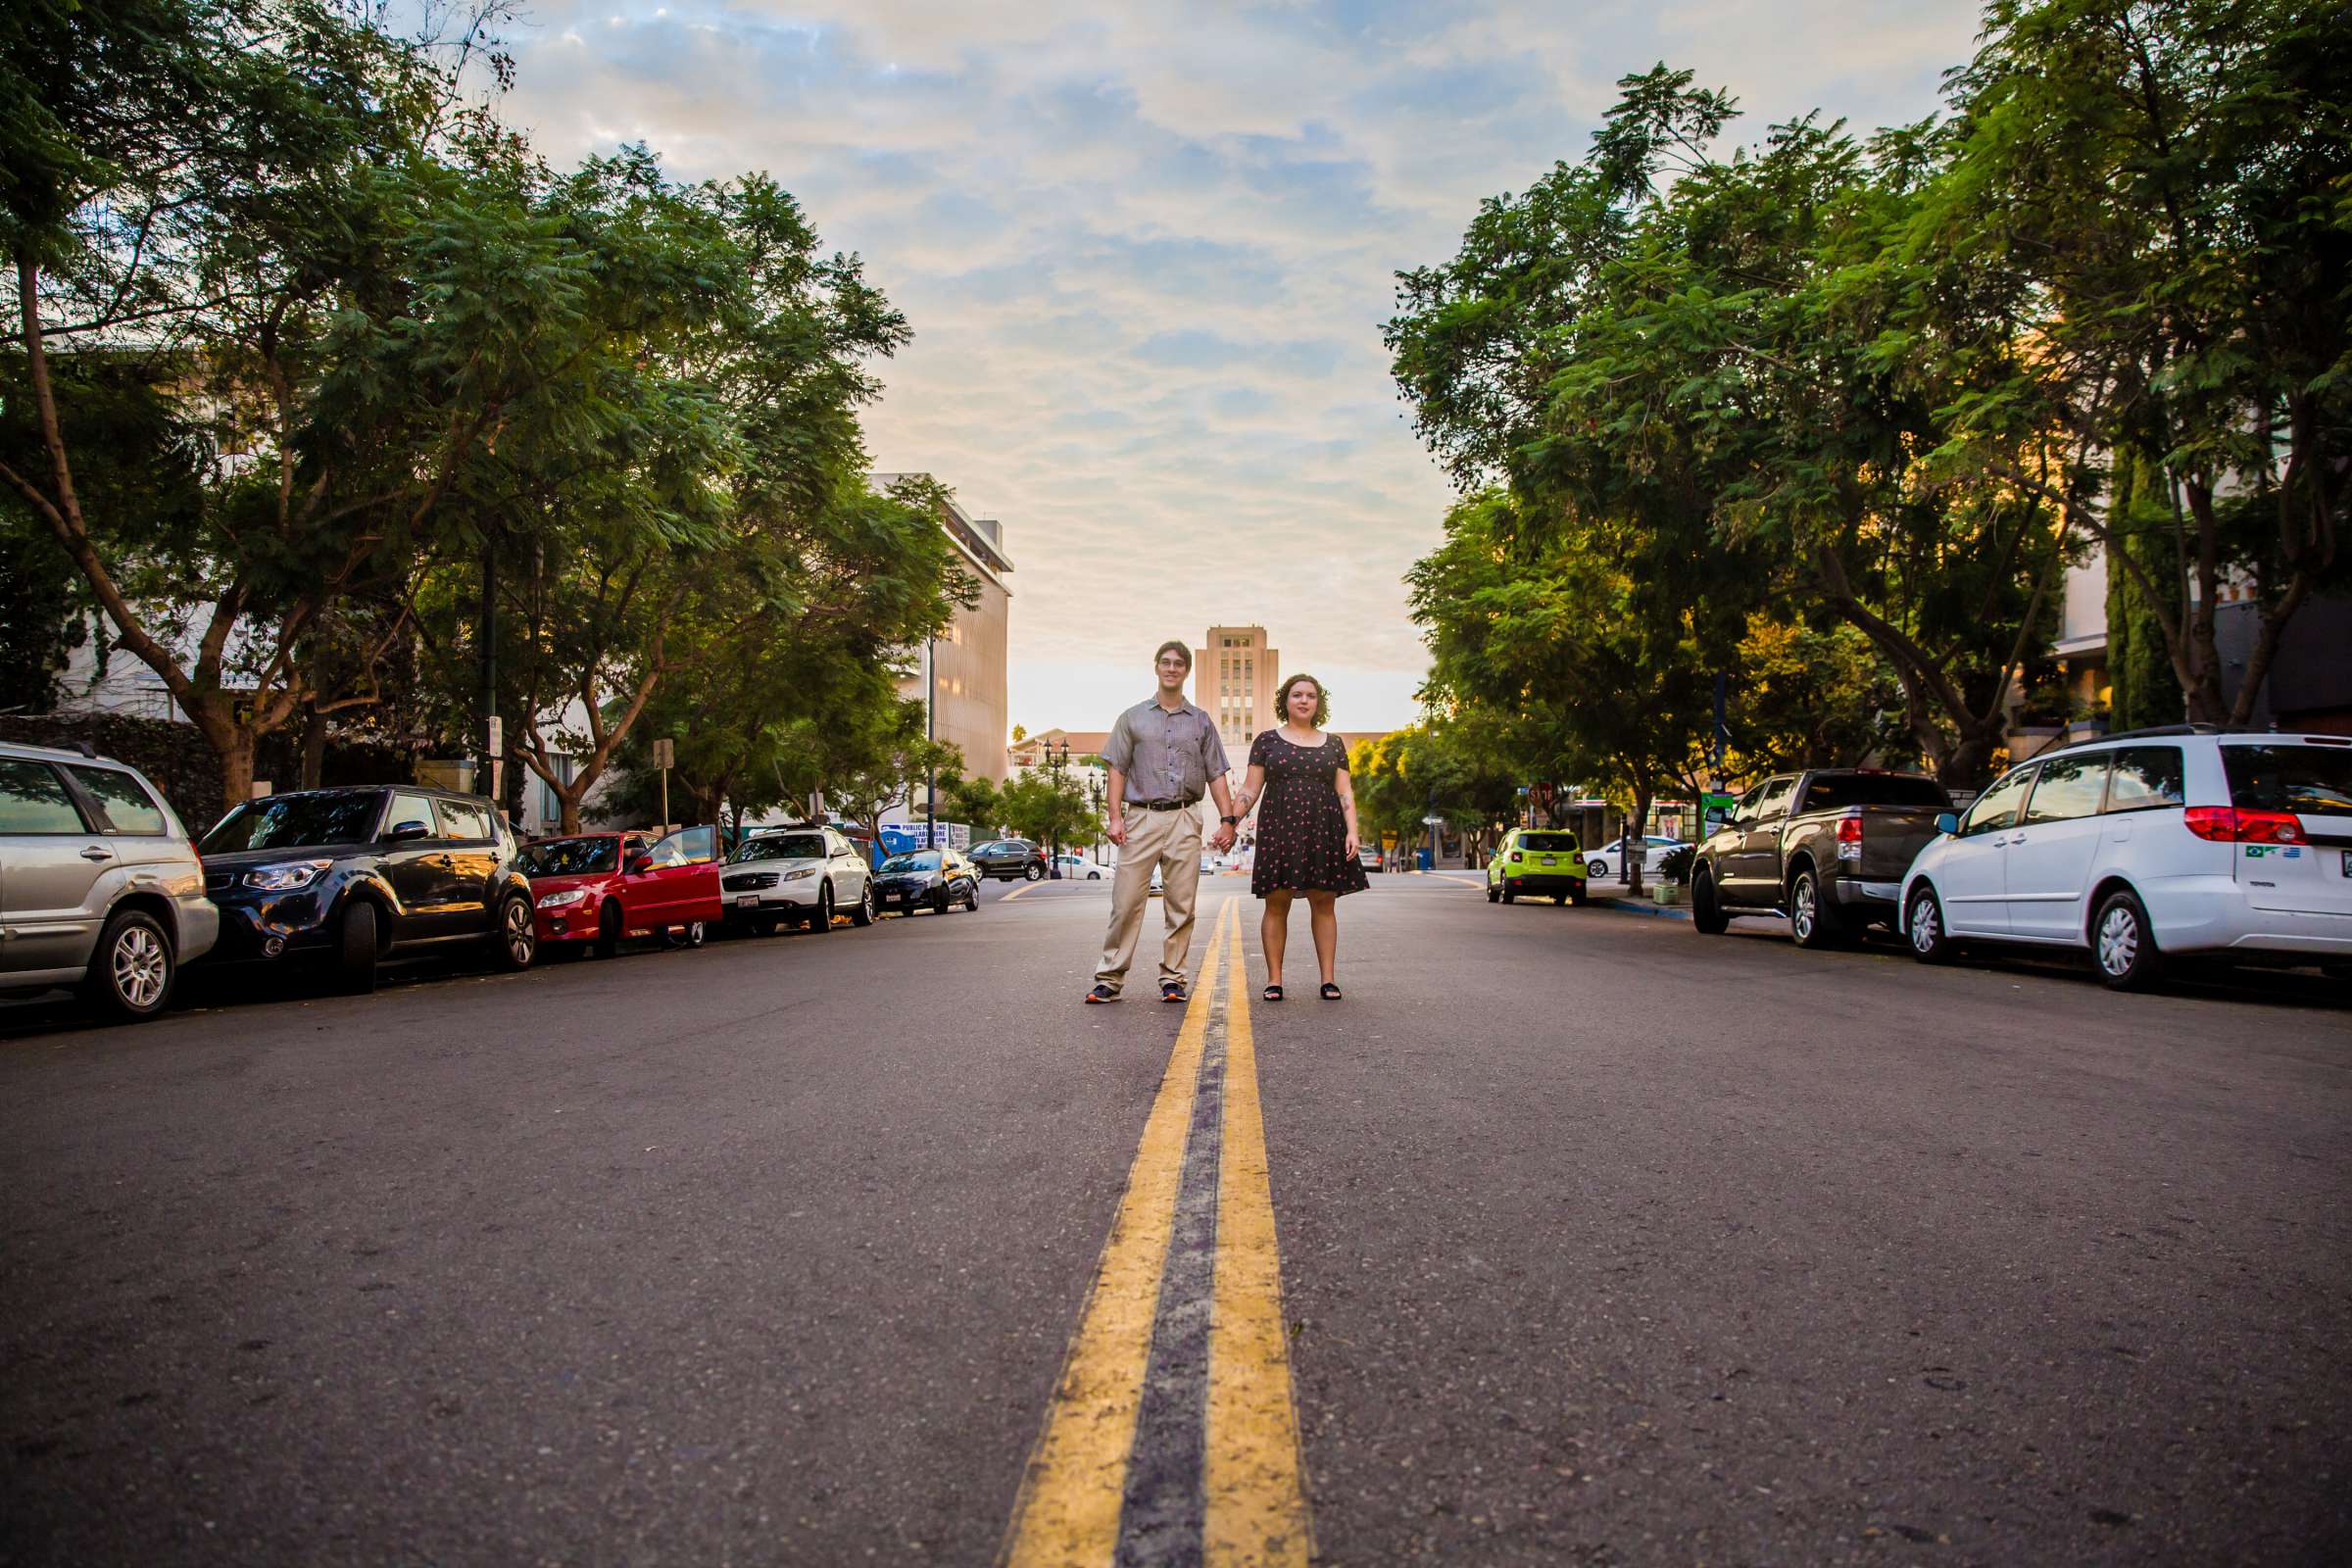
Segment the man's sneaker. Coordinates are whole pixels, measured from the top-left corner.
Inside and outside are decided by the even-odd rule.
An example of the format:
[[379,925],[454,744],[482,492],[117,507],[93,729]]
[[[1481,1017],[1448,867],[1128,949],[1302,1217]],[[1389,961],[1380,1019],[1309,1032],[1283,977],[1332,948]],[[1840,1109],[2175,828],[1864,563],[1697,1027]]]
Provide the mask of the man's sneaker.
[[1162,1003],[1182,1004],[1189,1000],[1185,984],[1180,980],[1161,981],[1160,991]]
[[1119,1000],[1119,993],[1106,984],[1097,983],[1084,999],[1087,1004],[1104,1004],[1113,1003]]

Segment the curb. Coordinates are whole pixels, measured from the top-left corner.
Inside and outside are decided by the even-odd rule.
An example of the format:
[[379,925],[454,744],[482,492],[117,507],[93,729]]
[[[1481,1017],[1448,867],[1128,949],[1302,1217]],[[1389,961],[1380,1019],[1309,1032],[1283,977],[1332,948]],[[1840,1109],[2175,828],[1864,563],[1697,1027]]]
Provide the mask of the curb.
[[1616,911],[1687,921],[1691,918],[1690,910],[1644,904],[1628,904],[1614,898],[1590,900],[1589,904],[1605,906]]

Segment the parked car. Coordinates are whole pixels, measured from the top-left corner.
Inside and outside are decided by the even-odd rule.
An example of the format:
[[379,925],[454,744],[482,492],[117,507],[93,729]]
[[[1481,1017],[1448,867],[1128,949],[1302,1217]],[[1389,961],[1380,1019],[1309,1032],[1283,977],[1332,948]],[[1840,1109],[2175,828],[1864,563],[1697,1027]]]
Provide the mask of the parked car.
[[1575,833],[1557,830],[1514,828],[1506,832],[1485,873],[1488,902],[1514,903],[1520,896],[1550,896],[1559,904],[1586,905],[1589,869]]
[[1043,880],[1047,874],[1048,863],[1045,850],[1033,842],[1011,838],[991,841],[975,846],[968,853],[968,858],[983,876],[1001,879]]
[[1867,924],[1899,922],[1902,880],[1915,855],[1936,836],[1936,818],[1952,805],[1941,784],[1924,775],[1870,769],[1821,769],[1774,776],[1752,788],[1735,805],[1730,822],[1698,847],[1690,876],[1692,927],[1705,935],[1721,934],[1736,913],[1785,913],[1797,944],[1811,949],[1834,945]]
[[1946,961],[1961,944],[1988,941],[2086,951],[2101,981],[2120,990],[2155,985],[2168,958],[2196,954],[2270,964],[2317,963],[2338,975],[2352,974],[2352,737],[2222,732],[2209,726],[2176,726],[2121,734],[2044,754],[2008,771],[1922,851],[1903,878],[1904,930],[1918,958]]
[[209,831],[200,843],[207,892],[221,910],[221,931],[214,961],[270,961],[309,957],[331,962],[347,991],[372,991],[381,958],[440,947],[485,948],[502,969],[521,970],[532,962],[538,943],[531,885],[517,864],[515,840],[485,799],[416,785],[295,791],[241,803]]
[[830,932],[834,913],[846,910],[857,927],[871,926],[877,914],[875,872],[862,851],[831,826],[809,826],[764,832],[747,840],[734,852],[719,881],[727,920],[760,935],[771,935],[781,923],[802,924],[818,933]]
[[[1585,852],[1589,877],[1595,879],[1621,876],[1627,838],[1621,838],[1596,850]],[[1684,841],[1669,836],[1649,835],[1643,838],[1643,872],[1645,878],[1655,877],[1660,871],[1665,857],[1676,849],[1685,847]]]
[[974,862],[951,849],[909,851],[887,858],[876,873],[876,892],[881,907],[910,913],[921,907],[942,915],[958,905],[969,912],[977,912],[980,873]]
[[1075,854],[1064,854],[1056,858],[1055,863],[1064,879],[1083,880],[1101,880],[1109,878],[1113,868],[1097,862]]
[[1359,865],[1368,873],[1383,873],[1386,869],[1385,858],[1381,849],[1377,844],[1366,843],[1359,846],[1358,855]]
[[135,768],[88,754],[0,743],[0,992],[16,996],[73,988],[96,1010],[122,1021],[152,1017],[168,1004],[180,965],[205,956],[218,939],[219,911],[205,894],[203,869],[184,828],[162,797]]
[[623,939],[654,937],[683,947],[701,947],[709,926],[721,918],[720,873],[713,828],[697,826],[657,839],[639,832],[608,832],[543,840],[523,848],[516,861],[530,881],[534,894],[538,936],[544,951],[574,957],[592,944],[599,956],[613,956]]

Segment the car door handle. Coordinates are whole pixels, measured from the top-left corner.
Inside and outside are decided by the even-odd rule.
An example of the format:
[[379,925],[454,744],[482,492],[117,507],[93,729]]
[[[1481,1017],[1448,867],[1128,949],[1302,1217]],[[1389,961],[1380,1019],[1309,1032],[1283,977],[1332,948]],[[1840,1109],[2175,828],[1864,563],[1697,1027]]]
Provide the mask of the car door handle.
[[2008,842],[2013,845],[2024,845],[2027,841],[2026,836],[2021,833],[2011,837]]
[[113,852],[100,846],[92,845],[80,852],[81,858],[94,862],[106,861],[115,858]]

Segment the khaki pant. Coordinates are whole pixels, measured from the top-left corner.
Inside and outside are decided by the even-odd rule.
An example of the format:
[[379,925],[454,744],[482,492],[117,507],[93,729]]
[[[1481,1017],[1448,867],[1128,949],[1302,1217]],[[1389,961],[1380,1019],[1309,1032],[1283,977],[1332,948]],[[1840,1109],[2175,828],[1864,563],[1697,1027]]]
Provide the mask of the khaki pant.
[[1198,807],[1162,812],[1129,808],[1124,815],[1129,829],[1114,874],[1110,922],[1097,981],[1116,991],[1121,989],[1138,944],[1153,865],[1160,866],[1165,926],[1158,979],[1183,981],[1191,944],[1203,831]]

